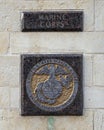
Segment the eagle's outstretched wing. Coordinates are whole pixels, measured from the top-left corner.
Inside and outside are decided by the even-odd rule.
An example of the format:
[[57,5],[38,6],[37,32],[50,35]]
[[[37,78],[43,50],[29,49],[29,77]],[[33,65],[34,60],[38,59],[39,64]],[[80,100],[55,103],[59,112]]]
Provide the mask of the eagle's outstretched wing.
[[69,73],[65,71],[67,70],[64,70],[61,66],[57,66],[57,67],[56,69],[54,65],[48,68],[47,64],[46,66],[43,67],[43,68],[36,72],[36,74],[44,74],[49,75],[52,70],[51,70],[53,66],[55,70],[55,72],[54,70],[55,75],[65,75]]
[[55,71],[55,75],[64,75],[68,74],[61,66],[57,66],[56,70]]
[[50,70],[49,70],[47,65],[45,66],[40,70],[35,73],[37,74],[41,74],[39,75],[44,74],[49,75]]

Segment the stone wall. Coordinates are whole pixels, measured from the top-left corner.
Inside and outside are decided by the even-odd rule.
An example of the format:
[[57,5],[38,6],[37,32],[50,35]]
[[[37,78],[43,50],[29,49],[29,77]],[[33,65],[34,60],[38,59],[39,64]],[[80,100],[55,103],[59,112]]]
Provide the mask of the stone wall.
[[[104,130],[104,0],[0,0],[0,130]],[[20,54],[24,53],[83,53],[84,57],[84,115],[80,117],[73,116],[51,117],[47,117],[43,116],[37,117],[21,117],[20,114],[20,72],[19,74],[20,68]],[[84,32],[50,32],[52,33],[46,32],[22,33],[21,30],[21,11],[38,11],[49,10],[62,10],[60,11],[69,10],[79,10],[84,11]]]

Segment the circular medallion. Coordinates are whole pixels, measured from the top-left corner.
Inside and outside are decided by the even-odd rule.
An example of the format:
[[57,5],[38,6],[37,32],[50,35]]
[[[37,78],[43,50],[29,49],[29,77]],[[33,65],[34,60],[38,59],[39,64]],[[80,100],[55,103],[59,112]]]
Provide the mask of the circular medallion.
[[26,87],[27,93],[30,99],[33,103],[34,104],[41,109],[47,111],[55,112],[65,108],[70,105],[75,98],[76,95],[78,90],[78,79],[77,75],[71,66],[69,65],[65,62],[61,60],[55,59],[47,59],[38,63],[32,68],[27,77],[26,83]]

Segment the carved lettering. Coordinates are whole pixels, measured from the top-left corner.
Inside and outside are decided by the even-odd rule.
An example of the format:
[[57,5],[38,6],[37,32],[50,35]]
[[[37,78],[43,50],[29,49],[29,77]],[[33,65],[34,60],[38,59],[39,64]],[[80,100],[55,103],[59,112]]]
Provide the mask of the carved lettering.
[[82,12],[36,12],[34,13],[30,13],[30,14],[28,13],[31,18],[27,16],[25,12],[24,14],[23,27],[23,31],[27,30],[31,30],[33,31],[37,30],[46,31],[50,30],[59,31],[63,30],[70,31],[82,31],[83,27],[83,21],[82,23],[83,17]]

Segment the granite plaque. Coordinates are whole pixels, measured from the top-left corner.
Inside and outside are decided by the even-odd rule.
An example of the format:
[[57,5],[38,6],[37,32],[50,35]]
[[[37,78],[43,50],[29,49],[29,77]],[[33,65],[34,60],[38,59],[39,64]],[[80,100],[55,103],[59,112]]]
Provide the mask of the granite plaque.
[[22,30],[23,32],[42,31],[83,31],[83,13],[82,11],[78,11],[68,12],[70,11],[63,12],[59,11],[61,12],[26,12],[22,13]]
[[83,82],[82,76],[83,64],[82,66],[83,59],[82,55],[67,55],[57,54],[59,55],[53,54],[44,55],[42,54],[38,54],[36,55],[22,55],[21,58],[21,115],[25,116],[30,115],[78,115],[82,115],[83,113],[83,97],[82,80]]

